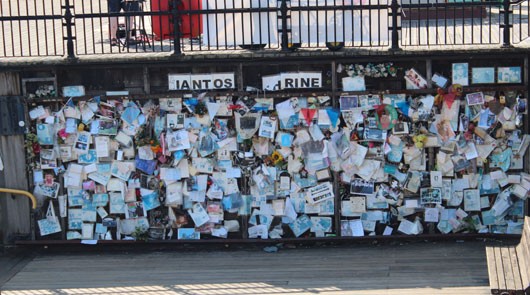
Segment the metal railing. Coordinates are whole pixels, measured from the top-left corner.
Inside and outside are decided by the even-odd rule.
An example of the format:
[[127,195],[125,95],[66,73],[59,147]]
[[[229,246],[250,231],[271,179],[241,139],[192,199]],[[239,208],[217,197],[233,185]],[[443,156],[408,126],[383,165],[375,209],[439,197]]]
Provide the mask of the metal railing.
[[31,193],[23,190],[13,189],[4,188],[0,188],[0,193],[12,194],[21,195],[26,197],[30,199],[32,203],[32,208],[34,211],[37,207],[37,200],[35,196]]
[[[297,49],[326,48],[337,50],[341,48],[375,48],[393,50],[405,50],[412,47],[435,46],[450,50],[456,46],[494,45],[511,46],[529,38],[529,2],[504,0],[258,0],[245,1],[231,0],[164,0],[128,1],[119,12],[109,10],[108,1],[84,0],[28,0],[10,1],[2,0],[0,8],[0,57],[65,56],[72,58],[84,55],[112,54],[125,52],[136,53],[168,52],[177,55],[187,52],[203,52],[252,49],[279,50],[288,51]],[[110,32],[116,32],[116,45],[112,44],[114,35]]]

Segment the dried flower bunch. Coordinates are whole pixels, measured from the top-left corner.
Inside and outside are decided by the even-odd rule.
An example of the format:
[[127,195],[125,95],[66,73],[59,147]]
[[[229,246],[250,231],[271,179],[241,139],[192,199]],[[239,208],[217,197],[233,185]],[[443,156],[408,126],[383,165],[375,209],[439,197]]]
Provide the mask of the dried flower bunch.
[[377,64],[369,63],[366,65],[358,64],[354,64],[346,66],[346,70],[347,74],[351,77],[358,76],[378,78],[389,77],[396,77],[399,70],[399,68],[395,67],[391,61],[387,63],[383,63]]

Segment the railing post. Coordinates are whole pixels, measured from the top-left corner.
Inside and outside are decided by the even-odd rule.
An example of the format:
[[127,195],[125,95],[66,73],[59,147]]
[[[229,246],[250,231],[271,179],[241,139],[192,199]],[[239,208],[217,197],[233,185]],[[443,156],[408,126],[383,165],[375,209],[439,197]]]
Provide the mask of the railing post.
[[289,42],[288,33],[289,31],[287,18],[288,20],[288,8],[287,1],[289,0],[281,0],[280,10],[281,26],[281,45],[282,51],[289,51]]
[[511,8],[511,4],[510,0],[503,0],[503,12],[502,12],[504,17],[502,26],[503,28],[503,42],[502,47],[504,48],[508,47],[512,47],[511,42],[511,30],[510,30],[512,26],[510,23],[510,16],[512,13]]
[[401,29],[400,25],[401,13],[400,4],[399,6],[398,0],[392,0],[390,8],[391,8],[392,25],[391,30],[391,49],[389,50],[396,51],[402,50],[401,49],[399,45],[399,32]]
[[65,4],[63,8],[65,9],[64,18],[65,19],[66,35],[67,57],[69,59],[75,59],[74,47],[74,43],[73,42],[74,38],[72,28],[74,24],[73,23],[73,17],[71,9],[70,0],[65,0]]
[[179,4],[182,2],[179,0],[172,0],[173,4],[172,10],[173,22],[174,51],[173,55],[180,55],[182,54],[181,43],[181,34],[180,30],[181,14],[179,8]]

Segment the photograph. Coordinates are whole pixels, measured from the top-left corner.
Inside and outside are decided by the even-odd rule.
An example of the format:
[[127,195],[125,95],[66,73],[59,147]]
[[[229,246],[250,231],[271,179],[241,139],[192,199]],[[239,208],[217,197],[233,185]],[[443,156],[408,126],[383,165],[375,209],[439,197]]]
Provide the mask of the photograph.
[[98,134],[101,135],[117,135],[118,131],[118,121],[116,120],[112,120],[103,119],[99,120],[99,129]]
[[356,96],[340,96],[339,100],[340,102],[340,111],[342,111],[354,109],[359,107],[359,100],[358,96],[354,95]]
[[476,68],[472,68],[472,83],[475,84],[488,84],[495,83],[495,77],[494,73],[495,71],[494,67],[474,67]]
[[374,194],[375,190],[373,181],[366,181],[362,179],[353,179],[351,183],[350,193],[352,194],[361,195],[370,195]]
[[527,99],[522,99],[518,98],[517,101],[517,112],[520,114],[527,114]]
[[396,135],[408,134],[409,132],[408,122],[397,122],[394,126],[392,130],[392,133]]
[[473,93],[470,93],[466,95],[466,99],[467,103],[468,106],[485,104],[483,103],[485,102],[484,97],[484,96],[482,92],[477,92]]
[[131,203],[126,203],[126,209],[125,214],[127,219],[142,217],[148,216],[147,215],[143,202],[129,202]]
[[467,86],[469,85],[468,74],[468,63],[453,63],[452,66],[452,84],[459,84],[463,86]]
[[497,70],[497,82],[500,83],[522,83],[521,67],[498,67]]
[[413,68],[405,72],[405,79],[408,83],[407,84],[407,89],[424,89],[428,87],[428,84],[425,78],[424,78]]
[[420,191],[420,202],[422,205],[429,204],[441,204],[442,200],[442,189],[440,188],[421,188]]

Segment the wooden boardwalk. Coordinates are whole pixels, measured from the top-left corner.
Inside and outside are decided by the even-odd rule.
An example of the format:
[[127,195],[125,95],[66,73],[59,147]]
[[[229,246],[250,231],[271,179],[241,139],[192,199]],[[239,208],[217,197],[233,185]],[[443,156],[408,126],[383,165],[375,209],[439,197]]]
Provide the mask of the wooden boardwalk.
[[97,254],[53,254],[39,255],[26,265],[23,269],[0,288],[2,295],[51,294],[198,294],[415,294],[489,294],[489,285],[485,254],[485,243],[480,241],[460,242],[431,242],[397,243],[377,245],[358,245],[288,249],[282,249],[276,253],[266,253],[260,249],[207,251],[103,253]]

